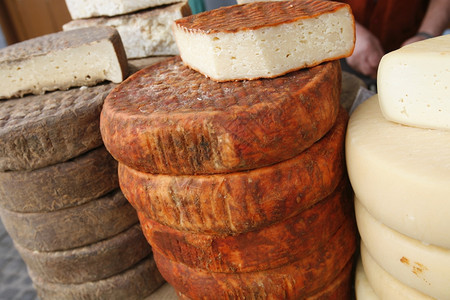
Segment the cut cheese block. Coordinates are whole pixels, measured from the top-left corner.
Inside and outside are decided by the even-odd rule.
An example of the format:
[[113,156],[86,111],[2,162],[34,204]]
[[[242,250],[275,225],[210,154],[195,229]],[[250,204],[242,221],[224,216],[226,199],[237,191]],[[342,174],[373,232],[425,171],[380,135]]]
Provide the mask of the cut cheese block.
[[335,60],[352,55],[355,39],[354,19],[350,7],[344,3],[314,0],[298,0],[296,1],[268,2],[259,2],[243,5],[227,6],[176,20],[173,27],[174,34],[182,60],[187,65],[216,81],[222,81],[276,77],[298,69],[315,66],[323,62]]
[[43,280],[47,282],[56,283],[82,283],[90,281],[97,281],[117,274],[133,266],[151,253],[151,249],[142,233],[139,223],[113,237],[105,240],[82,247],[63,251],[43,252],[28,250],[15,243],[16,248],[26,264],[28,269]]
[[398,299],[421,300],[431,300],[435,299],[403,284],[381,268],[374,260],[368,252],[366,246],[362,243],[361,248],[362,265],[364,266],[364,271],[371,286],[377,295],[379,295],[379,299]]
[[[265,299],[302,299],[307,296],[311,296],[319,292],[328,284],[352,261],[352,257],[356,247],[355,228],[353,227],[342,234],[336,235],[323,247],[315,251],[297,261],[278,268],[264,270],[257,272],[231,273],[217,273],[197,268],[192,268],[182,263],[171,261],[162,253],[155,249],[153,251],[158,268],[165,279],[179,292],[192,299],[210,299],[212,294],[217,299],[256,299],[263,294]],[[348,224],[354,224],[349,219]]]
[[367,278],[362,262],[360,257],[359,257],[356,264],[355,277],[355,292],[356,300],[380,300],[380,299],[374,291],[370,283]]
[[105,147],[100,147],[69,161],[30,171],[16,171],[0,172],[0,207],[12,211],[25,213],[32,212],[49,212],[83,204],[97,198],[103,196],[119,187],[117,172],[117,163],[106,150]]
[[404,284],[432,297],[439,299],[450,299],[450,291],[449,287],[450,277],[450,249],[447,249],[430,245],[426,245],[417,240],[408,237],[382,224],[372,216],[368,212],[358,199],[355,199],[355,205],[357,224],[361,238],[373,259],[387,272]]
[[276,163],[294,157],[325,135],[335,122],[339,109],[339,99],[341,74],[339,62],[329,62],[313,68],[299,71],[271,80],[263,80],[216,83],[183,65],[178,56],[135,73],[110,93],[105,102],[101,115],[100,124],[103,140],[108,150],[119,162],[140,171],[163,174],[210,174],[252,169]]
[[125,196],[136,209],[149,218],[176,229],[187,231],[216,234],[227,234],[247,232],[280,221],[296,214],[331,194],[338,184],[344,171],[344,142],[347,119],[346,113],[342,110],[335,125],[326,136],[296,157],[292,159],[270,166],[249,171],[224,174],[187,176],[174,176],[142,173],[119,163],[119,179],[121,188]]
[[127,0],[65,0],[68,9],[72,19],[88,18],[98,16],[114,16],[133,12],[151,7],[155,7],[177,2],[181,2],[181,0],[135,0],[131,1]]
[[29,273],[40,299],[53,300],[77,300],[81,299],[92,300],[141,300],[148,296],[163,284],[164,280],[157,269],[152,255],[149,256],[123,272],[102,280],[89,282],[85,282],[80,284],[59,284],[47,282],[30,270]]
[[450,130],[450,35],[443,35],[438,37],[410,44],[385,55],[380,62],[378,73],[378,85],[379,99],[382,112],[386,119],[403,124],[417,127]]
[[187,2],[182,2],[171,5],[137,12],[136,13],[112,17],[102,17],[78,20],[74,20],[62,26],[65,31],[70,30],[93,26],[107,26],[115,28],[120,34],[125,50],[128,59],[135,58],[146,57],[156,55],[174,55],[179,53],[172,32],[172,24],[174,20],[187,16],[191,14],[190,8]]
[[252,272],[276,268],[301,259],[325,245],[333,236],[347,234],[353,226],[348,219],[353,219],[352,193],[350,188],[342,184],[333,194],[312,207],[286,220],[263,228],[258,230],[236,235],[224,236],[197,234],[175,230],[151,220],[138,213],[144,234],[153,248],[162,253],[169,259],[191,266],[214,272],[232,273],[241,272]]
[[0,171],[17,170],[31,170],[66,161],[95,148],[102,146],[102,141],[99,129],[99,116],[105,98],[115,84],[110,83],[82,89],[77,88],[66,91],[59,91],[43,95],[33,96],[5,101],[0,101]]
[[349,176],[356,195],[374,217],[390,227],[404,234],[424,242],[444,247],[450,249],[450,236],[448,232],[450,225],[450,206],[448,201],[450,193],[450,152],[447,147],[450,143],[450,131],[430,130],[405,126],[385,120],[381,112],[376,95],[363,103],[355,110],[349,121],[346,140],[346,159]]
[[91,27],[65,32],[59,32],[35,38],[0,49],[0,99],[22,96],[29,93],[42,94],[47,91],[64,90],[76,86],[91,86],[103,81],[108,80],[117,83],[121,82],[127,74],[127,61],[125,51],[118,32],[114,28],[100,27]]
[[135,224],[138,220],[136,212],[124,197],[119,189],[105,196],[78,206],[71,207],[66,209],[44,213],[18,213],[9,211],[4,209],[0,209],[0,215],[5,228],[15,243],[27,249],[41,251],[55,251],[75,248],[94,243],[106,238],[113,236]]

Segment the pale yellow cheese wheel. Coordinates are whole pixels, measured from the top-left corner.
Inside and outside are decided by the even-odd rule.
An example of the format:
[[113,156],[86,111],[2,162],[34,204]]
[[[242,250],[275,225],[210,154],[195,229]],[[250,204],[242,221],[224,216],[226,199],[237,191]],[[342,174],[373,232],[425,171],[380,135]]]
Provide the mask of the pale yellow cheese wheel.
[[355,291],[356,299],[359,300],[380,300],[380,299],[374,291],[366,276],[364,268],[362,264],[361,258],[359,258],[357,262],[356,270],[355,275]]

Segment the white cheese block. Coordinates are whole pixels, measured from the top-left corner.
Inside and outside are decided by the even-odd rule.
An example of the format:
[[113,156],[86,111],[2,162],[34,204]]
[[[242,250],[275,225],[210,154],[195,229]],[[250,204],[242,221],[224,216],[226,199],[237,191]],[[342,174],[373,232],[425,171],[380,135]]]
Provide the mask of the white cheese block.
[[[361,256],[362,262],[357,267],[357,278],[360,276],[364,276],[366,281],[370,286],[379,299],[414,300],[432,300],[435,299],[422,293],[410,287],[405,285],[395,278],[393,277],[377,264],[368,252],[366,247],[362,242],[361,247]],[[357,292],[359,287],[355,286]],[[358,274],[362,270],[363,274]],[[364,300],[368,298],[360,298]]]
[[171,5],[155,8],[130,14],[112,17],[101,17],[78,20],[74,20],[62,26],[65,31],[92,26],[109,26],[114,28],[119,32],[128,58],[139,58],[160,55],[174,55],[178,54],[178,49],[172,34],[172,24],[174,20],[178,19],[191,14],[191,10],[187,2],[182,2]]
[[372,287],[367,278],[364,268],[362,264],[361,258],[359,258],[357,262],[357,264],[355,274],[355,292],[356,300],[380,300],[380,299],[374,291]]
[[72,31],[56,33],[42,36],[9,46],[0,50],[0,99],[21,96],[29,93],[42,94],[46,91],[63,90],[76,86],[92,86],[100,82],[107,80],[117,83],[121,82],[127,74],[127,58],[118,32],[112,28],[102,27],[92,27]]
[[355,40],[354,19],[349,6],[343,3],[312,0],[260,2],[223,7],[177,20],[173,28],[175,37],[182,60],[185,64],[216,81],[227,81],[245,79],[272,78],[302,68],[315,66],[325,61],[335,60],[351,55]]
[[152,7],[155,7],[172,3],[180,2],[183,0],[65,0],[68,9],[72,19],[88,18],[98,16],[114,16],[128,13]]
[[364,204],[372,215],[385,224],[407,235],[423,242],[450,248],[450,204],[449,200],[450,190],[450,131],[415,128],[388,121],[382,116],[376,95],[360,105],[351,115],[348,126],[346,140],[346,159],[349,176],[356,195]]
[[355,206],[357,226],[362,239],[368,251],[375,261],[387,272],[402,283],[423,293],[442,300],[450,299],[450,249],[443,248],[430,245],[426,245],[417,240],[408,237],[384,225],[372,216],[368,212],[358,199],[355,199]]
[[444,35],[436,38],[429,39],[408,45],[385,55],[381,60],[378,71],[378,90],[381,109],[386,119],[403,124],[413,126],[425,128],[433,128],[450,130],[450,35]]

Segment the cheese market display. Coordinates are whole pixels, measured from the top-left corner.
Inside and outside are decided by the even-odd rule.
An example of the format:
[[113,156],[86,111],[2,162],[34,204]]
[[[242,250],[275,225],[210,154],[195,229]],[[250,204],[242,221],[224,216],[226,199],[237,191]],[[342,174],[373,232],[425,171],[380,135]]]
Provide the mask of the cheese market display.
[[[447,88],[449,72],[449,36],[443,36],[412,44],[384,56],[378,74],[379,93],[358,106],[350,117],[346,139],[346,159],[349,177],[355,194],[355,205],[357,224],[362,242],[361,250],[362,262],[359,273],[364,272],[369,286],[379,299],[450,299],[450,241],[448,233],[450,214],[448,202],[450,175],[450,133],[446,125],[450,120],[450,115],[446,111],[448,96]],[[356,284],[362,275],[356,276]]]

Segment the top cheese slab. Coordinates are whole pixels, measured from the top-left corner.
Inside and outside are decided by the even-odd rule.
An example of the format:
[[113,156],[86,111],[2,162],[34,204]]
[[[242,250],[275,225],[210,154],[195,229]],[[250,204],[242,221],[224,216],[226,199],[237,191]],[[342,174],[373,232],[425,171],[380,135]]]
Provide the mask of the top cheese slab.
[[418,127],[450,130],[450,34],[411,44],[385,55],[381,60],[378,73],[378,88],[380,105],[384,116],[388,120],[406,125]]
[[303,0],[301,1],[259,2],[225,7],[186,17],[175,21],[173,28],[175,37],[182,60],[185,64],[216,81],[225,81],[246,79],[271,78],[279,76],[298,69],[315,66],[325,61],[335,60],[352,55],[355,41],[354,19],[349,6],[342,3],[314,0]]
[[60,32],[39,37],[15,44],[0,50],[0,99],[22,96],[29,93],[42,94],[48,91],[59,90],[66,90],[71,87],[78,86],[91,86],[106,80],[118,83],[124,79],[127,73],[127,61],[125,51],[120,37],[116,29],[104,27],[92,27],[64,32]]
[[89,18],[99,16],[113,16],[125,14],[152,7],[160,6],[171,3],[182,2],[181,0],[65,0],[66,4],[72,19],[76,19]]

